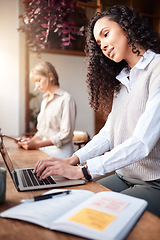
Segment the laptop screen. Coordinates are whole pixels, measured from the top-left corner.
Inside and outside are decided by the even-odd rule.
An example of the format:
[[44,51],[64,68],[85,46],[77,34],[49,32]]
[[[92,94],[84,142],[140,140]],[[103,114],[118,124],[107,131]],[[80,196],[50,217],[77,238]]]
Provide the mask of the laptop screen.
[[2,156],[8,170],[12,178],[12,174],[11,173],[15,171],[15,170],[9,156],[5,147],[4,144],[2,144],[0,150]]

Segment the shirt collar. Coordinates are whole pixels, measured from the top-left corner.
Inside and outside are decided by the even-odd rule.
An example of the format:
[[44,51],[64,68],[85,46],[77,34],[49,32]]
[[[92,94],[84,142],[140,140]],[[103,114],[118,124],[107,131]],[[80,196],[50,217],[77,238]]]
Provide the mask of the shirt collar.
[[[55,95],[59,95],[60,96],[64,94],[64,90],[63,90],[59,88],[53,93],[53,95],[52,99],[53,99]],[[47,91],[43,96],[43,98],[46,98],[47,99],[49,95]]]
[[147,50],[137,63],[133,68],[129,71],[125,68],[123,69],[122,70],[117,76],[116,79],[120,81],[123,85],[124,82],[126,82],[126,78],[130,75],[130,72],[132,70],[133,72],[133,69],[145,69],[148,65],[153,59],[155,56],[157,54],[150,50]]
[[147,50],[137,63],[133,68],[144,69],[146,68],[148,64],[152,61],[156,54],[157,53],[155,53],[152,51],[151,50]]
[[54,94],[57,95],[63,95],[64,91],[62,89],[58,88],[57,91],[56,90]]

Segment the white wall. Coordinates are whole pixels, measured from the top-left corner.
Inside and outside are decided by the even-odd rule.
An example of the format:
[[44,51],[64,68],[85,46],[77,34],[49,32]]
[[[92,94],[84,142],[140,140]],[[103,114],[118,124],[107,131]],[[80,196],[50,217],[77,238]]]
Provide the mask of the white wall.
[[25,95],[19,92],[24,92],[24,79],[20,77],[20,72],[24,77],[24,73],[21,67],[20,55],[20,35],[17,30],[19,23],[19,6],[18,1],[8,0],[0,0],[0,28],[1,32],[0,43],[0,128],[2,128],[2,132],[6,134],[19,135],[24,127],[24,98],[22,97]]
[[[25,70],[24,34],[17,31],[19,24],[19,16],[24,6],[23,5],[21,0],[0,0],[0,14],[1,18],[0,25],[1,32],[0,45],[0,128],[2,128],[2,132],[14,136],[18,136],[25,131],[25,73],[24,68]],[[59,75],[61,87],[65,89],[72,94],[75,99],[77,106],[77,112],[76,129],[88,131],[92,138],[94,134],[94,114],[88,103],[88,95],[85,81],[86,71],[84,61],[84,57],[58,54],[42,54],[42,59],[51,62],[56,68]],[[37,57],[30,53],[30,68],[40,61]]]

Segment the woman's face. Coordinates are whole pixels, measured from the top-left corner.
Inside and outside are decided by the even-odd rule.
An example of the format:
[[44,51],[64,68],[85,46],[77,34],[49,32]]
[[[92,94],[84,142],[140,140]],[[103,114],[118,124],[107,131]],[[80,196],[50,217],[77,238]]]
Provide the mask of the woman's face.
[[35,85],[36,89],[37,89],[44,93],[48,91],[49,89],[49,82],[48,78],[42,75],[38,75],[40,74],[34,76]]
[[108,58],[116,62],[119,62],[124,59],[126,62],[129,55],[131,52],[131,47],[129,47],[127,38],[125,33],[117,23],[108,19],[107,17],[102,17],[104,18],[99,19],[95,24],[93,31],[94,36],[97,43],[100,47],[104,55]]

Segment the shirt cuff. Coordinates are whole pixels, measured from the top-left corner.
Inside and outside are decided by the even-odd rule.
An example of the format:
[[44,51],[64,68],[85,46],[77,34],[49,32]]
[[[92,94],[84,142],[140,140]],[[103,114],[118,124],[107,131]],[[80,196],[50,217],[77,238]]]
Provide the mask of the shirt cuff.
[[56,137],[52,136],[51,138],[50,136],[50,139],[53,144],[54,145],[59,148],[63,147],[62,146],[62,142],[60,141],[61,140]]
[[78,150],[74,153],[79,159],[80,163],[81,163],[89,159],[90,159],[90,157],[88,153],[85,149],[86,148],[82,148]]
[[105,174],[104,169],[101,162],[101,158],[100,156],[90,159],[90,157],[87,151],[86,152],[84,148],[82,148],[80,149],[74,153],[79,159],[80,163],[85,162],[83,161],[87,161],[87,165],[91,176],[93,177],[91,178],[97,178],[95,177],[103,176]]
[[99,156],[94,158],[93,158],[87,161],[88,171],[89,169],[90,174],[92,177],[93,178],[99,177],[105,175],[105,172],[101,162],[101,157]]

